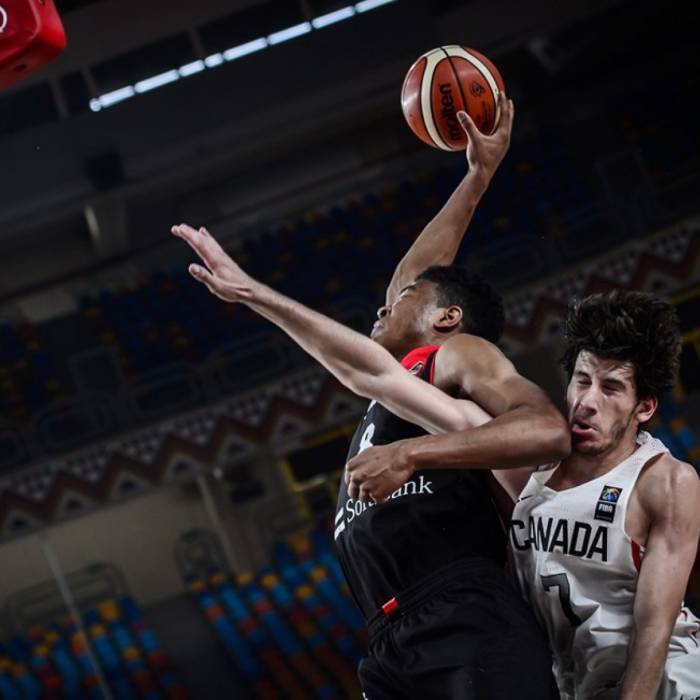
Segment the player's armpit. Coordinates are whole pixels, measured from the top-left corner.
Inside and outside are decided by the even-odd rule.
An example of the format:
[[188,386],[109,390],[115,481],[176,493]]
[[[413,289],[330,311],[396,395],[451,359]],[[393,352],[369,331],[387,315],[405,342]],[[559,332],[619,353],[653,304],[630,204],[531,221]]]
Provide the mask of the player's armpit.
[[498,486],[491,489],[493,493],[501,514],[507,513],[509,519],[514,504],[517,500],[531,476],[536,469],[533,467],[520,467],[522,468],[491,470],[491,478]]

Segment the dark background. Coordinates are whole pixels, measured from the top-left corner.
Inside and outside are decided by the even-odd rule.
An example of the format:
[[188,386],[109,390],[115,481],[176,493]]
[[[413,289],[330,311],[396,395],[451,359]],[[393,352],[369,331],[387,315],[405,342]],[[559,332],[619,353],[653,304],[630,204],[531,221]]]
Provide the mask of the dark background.
[[[409,131],[400,112],[399,93],[406,70],[421,53],[445,43],[475,47],[498,65],[517,110],[512,145],[469,229],[460,260],[489,276],[505,297],[508,321],[502,349],[561,406],[566,381],[558,368],[561,316],[572,297],[613,287],[652,290],[677,304],[685,339],[681,379],[651,427],[679,457],[699,465],[700,323],[699,142],[694,116],[699,64],[691,14],[652,2],[471,2],[399,0],[218,66],[219,53],[346,6],[328,0],[156,2],[149,0],[57,1],[70,42],[59,59],[0,95],[0,513],[5,639],[32,621],[46,628],[66,606],[53,581],[65,573],[82,613],[106,597],[134,596],[193,697],[215,697],[224,692],[263,693],[237,652],[227,657],[225,633],[204,623],[205,600],[185,593],[195,574],[207,582],[214,568],[250,575],[272,597],[264,575],[295,561],[334,569],[329,549],[335,487],[353,424],[363,407],[273,328],[248,312],[217,301],[185,274],[191,254],[167,233],[174,222],[206,225],[254,276],[366,333],[395,264],[466,172],[464,155],[430,150]],[[210,68],[108,106],[113,92],[205,58]],[[288,659],[297,657],[269,630],[270,644]],[[262,620],[251,592],[251,620]],[[691,583],[688,598],[698,601],[698,583]],[[310,659],[320,652],[304,637]],[[27,667],[38,652],[29,645]],[[16,665],[17,648],[6,655]]]

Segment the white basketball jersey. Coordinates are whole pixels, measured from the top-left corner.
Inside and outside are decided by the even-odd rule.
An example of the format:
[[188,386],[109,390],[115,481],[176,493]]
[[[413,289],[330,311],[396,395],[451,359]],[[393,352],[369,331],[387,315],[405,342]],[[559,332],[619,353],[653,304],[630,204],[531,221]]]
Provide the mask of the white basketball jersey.
[[[630,457],[605,474],[584,484],[560,491],[551,490],[546,484],[556,467],[536,472],[531,476],[514,509],[510,535],[510,548],[513,567],[519,586],[548,635],[554,656],[554,669],[563,700],[618,698],[633,624],[633,605],[643,551],[625,532],[624,525],[628,500],[643,467],[652,457],[668,451],[662,443],[643,431],[638,438],[638,448]],[[700,697],[700,622],[685,606],[679,613],[669,645],[669,653],[658,699]]]

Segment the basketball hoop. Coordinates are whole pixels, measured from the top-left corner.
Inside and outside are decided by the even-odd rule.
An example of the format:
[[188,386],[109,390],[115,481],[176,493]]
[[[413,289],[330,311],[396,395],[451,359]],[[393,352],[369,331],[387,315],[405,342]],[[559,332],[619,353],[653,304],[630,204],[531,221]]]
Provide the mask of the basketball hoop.
[[50,62],[63,51],[66,45],[65,31],[53,0],[4,0],[0,5],[0,90],[11,85]]

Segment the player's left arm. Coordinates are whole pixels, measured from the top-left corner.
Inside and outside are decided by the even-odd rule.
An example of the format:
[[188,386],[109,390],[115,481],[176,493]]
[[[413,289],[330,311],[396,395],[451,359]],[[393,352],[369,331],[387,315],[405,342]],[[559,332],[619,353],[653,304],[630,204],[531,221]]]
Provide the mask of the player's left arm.
[[513,103],[500,92],[499,97],[501,111],[498,126],[492,134],[482,134],[472,120],[465,112],[458,112],[458,118],[469,139],[466,155],[469,168],[467,173],[442,208],[426,226],[397,266],[386,292],[386,305],[392,305],[402,289],[414,282],[416,277],[427,268],[433,265],[448,265],[452,263],[478,204],[488,187],[510,144],[514,111]]
[[313,310],[259,282],[243,271],[205,228],[195,229],[185,224],[173,227],[172,233],[189,244],[206,266],[192,264],[189,269],[194,278],[206,285],[213,294],[228,302],[244,304],[285,331],[297,344],[323,365],[342,383],[356,394],[375,400],[404,419],[419,425],[429,432],[465,429],[488,421],[491,417],[472,401],[455,399],[406,371],[387,350],[369,338]]
[[634,603],[634,625],[621,696],[622,700],[653,700],[656,696],[668,652],[669,641],[675,621],[679,613],[691,569],[695,559],[700,533],[700,479],[692,466],[666,455],[650,467],[647,475],[642,474],[638,483],[640,503],[650,517],[650,525]]

